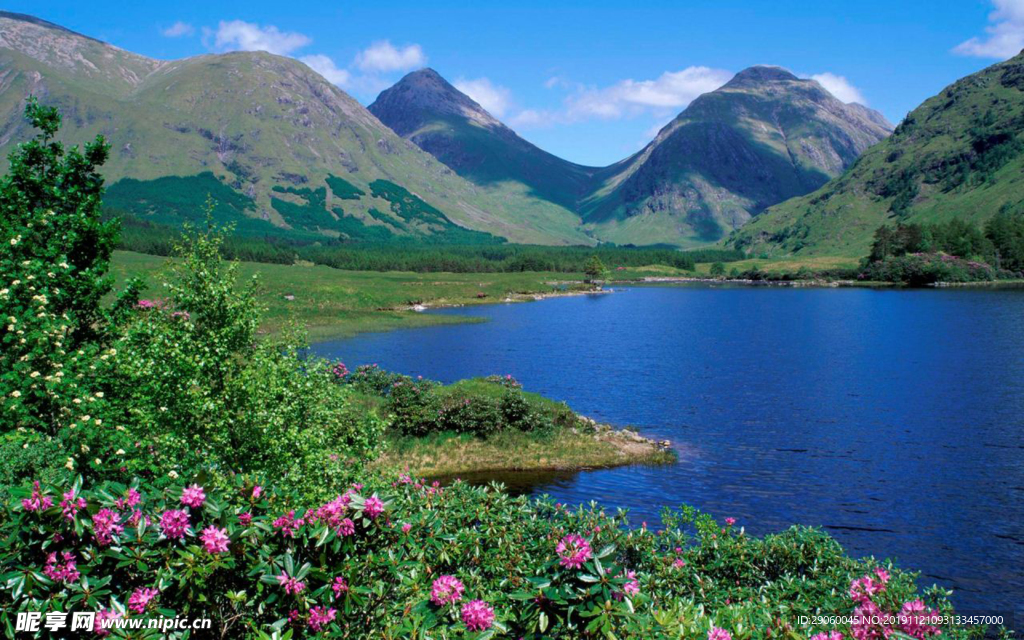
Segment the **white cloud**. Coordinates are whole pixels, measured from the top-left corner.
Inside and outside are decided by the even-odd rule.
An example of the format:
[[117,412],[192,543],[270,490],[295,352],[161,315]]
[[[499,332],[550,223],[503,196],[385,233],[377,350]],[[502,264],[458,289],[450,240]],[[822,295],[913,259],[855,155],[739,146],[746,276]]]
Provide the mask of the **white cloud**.
[[240,20],[220,21],[215,34],[215,46],[221,50],[262,51],[280,55],[286,55],[311,43],[312,39],[300,33],[280,31],[276,26],[270,25],[263,27],[254,23],[250,23]]
[[859,90],[848,81],[846,77],[827,72],[818,74],[812,75],[809,77],[816,81],[836,98],[845,103],[858,103],[867,107],[867,101]]
[[344,87],[349,84],[352,78],[350,72],[345,69],[338,68],[334,62],[329,56],[321,54],[316,54],[300,57],[299,60],[304,63],[332,83],[339,86]]
[[1017,55],[1024,47],[1024,0],[992,0],[995,9],[989,16],[990,25],[985,28],[986,33],[985,37],[974,37],[954,47],[953,52],[960,55],[1000,59],[1006,59]]
[[681,110],[699,95],[715,90],[727,82],[734,75],[728,71],[695,65],[676,72],[665,72],[655,80],[623,80],[609,87],[584,89],[569,98],[567,108],[568,116],[573,119],[593,118],[612,119],[654,110],[664,111],[668,109]]
[[459,78],[453,83],[456,88],[467,95],[496,117],[503,117],[512,103],[511,92],[505,87],[493,84],[486,76],[475,79],[469,79]]
[[354,64],[363,71],[372,72],[379,72],[402,71],[424,66],[426,62],[426,57],[420,45],[414,44],[400,48],[396,48],[387,40],[372,43],[369,47],[357,55]]
[[525,128],[543,128],[552,126],[559,123],[565,119],[559,113],[548,110],[525,109],[510,117],[507,124],[514,128],[520,127]]
[[191,24],[181,21],[176,21],[173,25],[161,30],[161,34],[166,37],[173,38],[188,36],[195,34],[195,28]]

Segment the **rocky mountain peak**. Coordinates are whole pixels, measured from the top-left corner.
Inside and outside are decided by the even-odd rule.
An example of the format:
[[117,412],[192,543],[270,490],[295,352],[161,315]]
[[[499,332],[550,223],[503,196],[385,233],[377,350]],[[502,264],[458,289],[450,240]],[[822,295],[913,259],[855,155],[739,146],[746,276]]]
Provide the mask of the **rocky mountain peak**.
[[425,68],[407,74],[393,86],[380,94],[369,110],[402,136],[415,130],[421,122],[419,114],[428,113],[435,115],[452,115],[461,117],[488,128],[505,128],[502,124],[476,102],[452,85],[433,69]]
[[799,81],[798,77],[783,67],[771,65],[756,65],[738,72],[725,86],[741,87],[761,85],[773,83]]

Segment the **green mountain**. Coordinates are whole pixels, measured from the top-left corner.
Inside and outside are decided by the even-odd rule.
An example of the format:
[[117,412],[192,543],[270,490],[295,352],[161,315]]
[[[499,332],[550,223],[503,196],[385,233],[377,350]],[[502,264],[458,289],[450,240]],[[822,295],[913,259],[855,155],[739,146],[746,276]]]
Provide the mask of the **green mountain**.
[[497,236],[517,241],[550,244],[588,242],[562,207],[511,190],[497,196],[463,179],[430,155],[395,134],[355,100],[298,61],[265,53],[232,53],[165,62],[146,58],[27,15],[0,12],[0,152],[3,156],[33,133],[21,116],[29,94],[58,107],[64,117],[63,139],[77,143],[102,133],[112,145],[111,159],[105,169],[109,184],[107,204],[153,222],[172,223],[198,218],[208,193],[218,202],[217,217],[238,223],[240,232],[264,236],[407,240],[442,242],[495,242]]
[[742,71],[723,87],[698,97],[642,150],[628,159],[598,172],[594,191],[581,203],[580,212],[594,236],[620,243],[644,244],[669,241],[685,246],[713,243],[743,225],[773,204],[813,191],[852,164],[863,151],[888,135],[892,128],[882,115],[860,105],[843,104],[813,80],[800,79],[780,67],[756,66]]
[[454,87],[432,69],[427,68],[410,73],[380,95],[368,109],[394,131],[428,152],[460,175],[481,186],[501,193],[525,188],[533,196],[563,207],[568,220],[580,221],[574,213],[580,199],[588,193],[591,178],[598,169],[574,164],[544,151],[523,139],[466,95]]
[[1024,54],[959,80],[912,111],[889,138],[867,151],[847,172],[812,193],[771,208],[728,239],[728,244],[761,255],[836,255],[858,257],[868,254],[874,231],[882,224],[897,222],[938,223],[958,219],[980,224],[1004,208],[1024,211],[1024,88]]

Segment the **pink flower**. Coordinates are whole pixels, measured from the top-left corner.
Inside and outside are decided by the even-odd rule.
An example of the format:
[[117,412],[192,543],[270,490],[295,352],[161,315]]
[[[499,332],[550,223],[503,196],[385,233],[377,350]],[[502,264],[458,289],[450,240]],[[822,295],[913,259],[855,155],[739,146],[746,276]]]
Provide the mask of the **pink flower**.
[[401,529],[403,533],[407,533],[411,530],[412,526],[410,523],[403,523],[401,527]]
[[23,499],[21,503],[24,510],[31,512],[42,511],[49,508],[53,505],[53,500],[48,496],[42,494],[39,481],[33,482],[33,490],[30,498]]
[[837,631],[832,631],[825,633],[820,633],[816,634],[809,639],[811,640],[843,640],[843,634]]
[[481,600],[473,600],[463,605],[461,609],[461,617],[466,626],[469,631],[482,631],[491,627],[495,618],[493,608],[488,604]]
[[319,631],[336,618],[336,610],[332,608],[328,608],[317,606],[313,606],[310,611],[309,624],[314,631]]
[[340,597],[343,593],[347,593],[349,590],[349,586],[347,582],[344,577],[340,576],[336,576],[334,580],[332,585],[332,589],[334,593],[336,598]]
[[305,588],[305,583],[293,577],[288,576],[286,572],[282,572],[282,574],[276,577],[279,583],[284,589],[287,594],[297,594],[302,592]]
[[890,573],[886,570],[880,567],[875,569],[875,573],[878,579],[878,582],[882,584],[882,585],[886,585],[890,579]]
[[853,612],[853,621],[851,627],[851,634],[855,640],[880,640],[891,636],[891,630],[883,626],[881,622],[886,616],[885,612],[871,600],[866,600],[856,607]]
[[43,574],[55,582],[73,583],[78,581],[80,574],[76,567],[76,559],[73,553],[67,552],[63,552],[61,555],[62,564],[58,559],[57,553],[55,552],[49,554],[43,570]]
[[678,569],[683,567],[686,566],[686,561],[681,558],[676,558],[673,563],[673,566]]
[[149,588],[139,588],[133,592],[129,599],[128,608],[135,613],[140,614],[144,613],[148,605],[159,593],[157,589]]
[[121,614],[109,609],[98,611],[95,617],[93,630],[96,635],[103,637],[110,635],[110,631],[107,627],[108,621],[116,620],[122,618]]
[[86,507],[87,503],[83,498],[77,497],[76,499],[74,489],[63,494],[63,499],[60,504],[64,517],[69,520],[73,520],[76,516],[78,511]]
[[363,510],[364,514],[371,519],[374,519],[384,512],[384,504],[382,500],[375,495],[365,499]]
[[129,488],[125,497],[120,498],[115,501],[115,507],[119,510],[123,510],[132,508],[141,502],[141,496],[137,490],[133,488]]
[[115,511],[105,507],[95,514],[92,518],[93,531],[98,545],[102,547],[110,544],[112,540],[113,536],[120,535],[123,531],[124,527],[119,524],[120,515]]
[[727,631],[723,629],[713,626],[708,633],[707,640],[732,640],[731,634]]
[[568,568],[579,569],[590,558],[592,554],[590,545],[585,539],[578,535],[574,534],[569,534],[562,539],[558,544],[556,548],[556,552],[559,556],[561,565]]
[[210,525],[202,531],[200,538],[207,552],[211,554],[221,553],[228,550],[229,540],[226,529],[219,529],[214,525]]
[[296,531],[306,522],[301,518],[295,519],[295,511],[291,510],[286,514],[281,516],[272,523],[273,528],[279,529],[284,537],[294,538]]
[[849,595],[852,600],[862,604],[870,601],[875,594],[885,591],[885,584],[874,580],[869,576],[865,576],[853,580],[849,588]]
[[940,629],[928,623],[938,622],[935,617],[937,614],[926,606],[920,599],[905,602],[899,613],[900,622],[899,626],[901,631],[919,640],[924,640],[930,636],[940,634]]
[[355,531],[354,522],[348,518],[344,518],[339,524],[335,532],[342,536],[348,536],[353,535]]
[[203,488],[196,484],[195,484],[183,489],[180,500],[182,504],[194,508],[199,508],[203,506],[206,496]]
[[623,591],[630,596],[638,594],[640,591],[640,586],[634,571],[627,571],[625,576],[628,581],[623,586]]
[[724,519],[727,526],[732,526],[736,523],[736,519],[732,517],[728,517]]
[[244,526],[249,526],[251,522],[252,518],[252,514],[247,512],[238,515],[238,519],[240,523]]
[[255,499],[259,499],[262,494],[263,490],[261,486],[257,485],[253,487],[252,494],[252,498]]
[[443,575],[434,580],[431,591],[430,601],[437,606],[442,606],[460,601],[464,590],[464,584],[454,576],[450,575]]
[[190,525],[190,518],[188,513],[182,510],[167,510],[161,516],[159,525],[164,536],[169,539],[180,539],[184,537],[187,530]]

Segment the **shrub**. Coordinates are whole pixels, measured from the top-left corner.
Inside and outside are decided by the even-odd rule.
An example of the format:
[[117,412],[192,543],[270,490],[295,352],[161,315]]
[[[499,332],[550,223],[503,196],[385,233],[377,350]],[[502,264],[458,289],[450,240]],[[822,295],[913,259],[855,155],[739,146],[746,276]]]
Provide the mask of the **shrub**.
[[[863,605],[864,585],[881,612],[921,611],[913,577],[888,565],[851,560],[824,532],[796,527],[761,539],[749,536],[730,519],[724,526],[690,508],[664,515],[664,530],[629,529],[623,514],[609,515],[595,507],[575,509],[459,483],[443,488],[407,477],[354,486],[308,510],[298,505],[296,496],[257,485],[239,475],[225,492],[193,485],[192,479],[160,490],[137,484],[38,486],[19,489],[1,531],[0,618],[9,630],[17,611],[104,611],[130,618],[164,615],[211,618],[219,637],[254,637],[292,630],[296,636],[482,638],[501,631],[512,637],[666,637],[704,640],[714,626],[741,640],[826,630],[799,626],[800,615],[850,614]],[[935,590],[921,599],[921,606],[947,614],[950,605]],[[942,628],[946,638],[968,637],[962,630]]]

